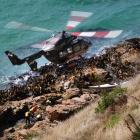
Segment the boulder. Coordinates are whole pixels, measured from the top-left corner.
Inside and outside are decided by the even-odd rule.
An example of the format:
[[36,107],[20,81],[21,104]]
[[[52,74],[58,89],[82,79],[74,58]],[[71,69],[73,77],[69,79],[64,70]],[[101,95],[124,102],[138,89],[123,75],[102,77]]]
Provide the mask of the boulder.
[[98,68],[94,68],[96,78],[97,76],[99,80],[103,81],[103,79],[105,79],[106,74],[107,76],[107,71],[105,71],[105,69]]
[[65,94],[63,95],[63,99],[70,99],[74,97],[78,97],[79,96],[79,92],[80,92],[78,88],[69,88],[71,89],[67,89]]
[[28,130],[27,129],[23,129],[17,132],[17,137],[20,137],[18,138],[22,137],[22,138],[27,136],[28,134]]
[[77,97],[75,97],[71,99],[76,103],[77,103],[81,104],[86,102],[85,99]]
[[62,103],[62,105],[73,105],[74,104],[73,100],[69,99],[65,100],[63,100]]
[[62,120],[60,121],[64,120],[69,117],[69,116],[72,112],[74,110],[71,110],[68,106],[62,105],[57,105],[59,106],[55,105],[57,106],[51,107],[50,106],[46,108],[46,110],[48,117],[50,121],[59,120],[59,121]]
[[86,101],[89,101],[93,98],[88,94],[84,94],[80,96],[80,98]]
[[46,110],[49,120],[52,121],[57,120],[59,115],[58,111],[54,108],[49,106],[49,107],[46,108]]
[[54,106],[47,106],[46,109],[47,115],[50,121],[59,120],[65,120],[67,118],[77,110],[81,109],[81,108],[90,103],[93,99],[89,94],[83,94],[85,95],[81,95],[80,97],[75,97],[71,99],[63,100],[62,103]]
[[5,129],[5,133],[11,133],[15,132],[15,128],[13,127],[10,128],[6,130]]

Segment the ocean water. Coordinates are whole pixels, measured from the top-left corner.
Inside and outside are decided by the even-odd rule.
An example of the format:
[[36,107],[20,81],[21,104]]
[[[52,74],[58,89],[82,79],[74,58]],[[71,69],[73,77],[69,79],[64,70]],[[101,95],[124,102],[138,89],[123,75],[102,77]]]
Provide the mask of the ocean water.
[[[56,31],[62,31],[65,27],[71,11],[75,10],[80,11],[87,11],[95,13],[80,25],[76,27],[73,31],[85,31],[91,29],[102,28],[111,30],[115,30],[120,29],[124,32],[118,37],[114,39],[102,40],[92,40],[93,44],[93,48],[92,46],[87,53],[87,56],[99,51],[100,50],[105,47],[110,46],[115,43],[124,39],[140,36],[140,0],[0,0],[0,84],[6,83],[8,81],[8,77],[20,74],[25,72],[29,70],[27,63],[21,66],[13,66],[7,58],[3,51],[10,50],[17,54],[22,58],[31,54],[39,50],[31,48],[29,44],[30,44],[49,38],[51,35],[51,33],[34,32],[32,31],[15,29],[8,29],[4,27],[8,22],[13,21],[23,22],[32,26],[36,26]],[[43,57],[38,60],[40,66],[48,62]]]

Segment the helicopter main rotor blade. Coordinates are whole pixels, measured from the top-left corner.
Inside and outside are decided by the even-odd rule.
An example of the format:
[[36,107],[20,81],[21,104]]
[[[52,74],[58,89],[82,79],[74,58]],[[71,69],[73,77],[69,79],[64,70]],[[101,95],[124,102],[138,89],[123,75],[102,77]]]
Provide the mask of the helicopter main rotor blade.
[[34,48],[38,48],[45,51],[48,51],[54,48],[55,44],[59,41],[60,37],[56,37],[58,36],[54,37],[48,39],[36,44],[32,44],[31,47]]
[[93,13],[89,12],[77,11],[71,11],[70,18],[68,21],[68,22],[66,26],[66,30],[71,30],[77,26],[87,18],[91,16]]
[[113,30],[109,31],[100,31],[86,32],[72,32],[71,34],[75,36],[87,37],[102,38],[115,38],[119,36],[123,31],[124,30]]
[[12,21],[10,22],[5,25],[5,28],[12,29],[20,29],[33,31],[38,32],[52,32],[54,31],[50,30],[47,29],[34,26],[31,26],[20,22],[14,21]]

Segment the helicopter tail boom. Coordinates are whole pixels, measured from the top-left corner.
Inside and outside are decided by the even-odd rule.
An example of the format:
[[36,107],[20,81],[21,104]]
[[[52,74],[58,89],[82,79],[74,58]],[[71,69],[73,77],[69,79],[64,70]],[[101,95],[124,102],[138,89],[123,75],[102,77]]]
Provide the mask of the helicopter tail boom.
[[20,65],[24,63],[26,61],[23,59],[18,58],[18,56],[9,51],[5,51],[5,55],[6,54],[13,65]]
[[18,58],[18,56],[13,53],[9,51],[5,51],[5,55],[6,54],[13,65],[20,65],[26,62],[27,62],[27,63],[31,69],[32,70],[34,71],[37,70],[37,62],[35,60],[39,58],[43,55],[44,55],[44,51],[41,51],[31,55],[22,59]]

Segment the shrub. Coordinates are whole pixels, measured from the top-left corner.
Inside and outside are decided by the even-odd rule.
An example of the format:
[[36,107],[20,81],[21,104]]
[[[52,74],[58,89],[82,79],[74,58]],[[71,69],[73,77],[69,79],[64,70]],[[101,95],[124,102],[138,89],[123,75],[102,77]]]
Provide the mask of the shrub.
[[101,99],[98,104],[98,106],[95,110],[96,113],[100,113],[98,112],[103,113],[104,112],[106,108],[107,108],[115,102],[115,98],[119,97],[120,96],[125,92],[126,92],[126,89],[118,87],[118,88],[113,89],[112,91],[108,93],[104,93],[104,94],[101,98]]

